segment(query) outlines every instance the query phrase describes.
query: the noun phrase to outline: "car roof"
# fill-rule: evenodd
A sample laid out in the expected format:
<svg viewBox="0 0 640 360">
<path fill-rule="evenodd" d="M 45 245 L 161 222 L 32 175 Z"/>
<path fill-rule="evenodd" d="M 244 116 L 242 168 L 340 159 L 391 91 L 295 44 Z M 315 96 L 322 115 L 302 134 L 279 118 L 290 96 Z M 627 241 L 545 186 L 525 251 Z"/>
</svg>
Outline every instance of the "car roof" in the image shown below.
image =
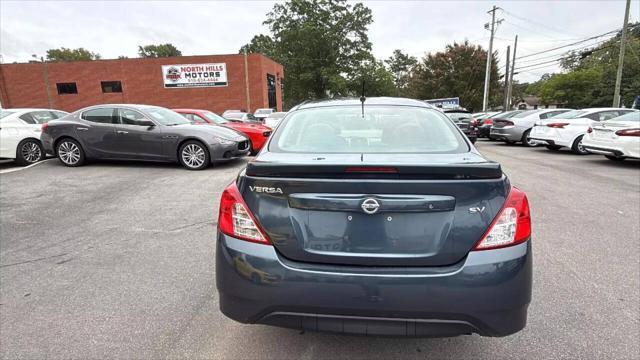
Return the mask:
<svg viewBox="0 0 640 360">
<path fill-rule="evenodd" d="M 65 111 L 56 109 L 38 108 L 2 108 L 0 111 L 20 112 L 35 111 L 54 111 L 67 112 Z"/>
<path fill-rule="evenodd" d="M 291 109 L 291 111 L 313 108 L 339 106 L 361 106 L 360 98 L 341 98 L 318 100 L 307 101 L 300 104 Z M 365 99 L 365 105 L 381 105 L 404 106 L 410 106 L 427 108 L 432 109 L 436 109 L 435 107 L 422 101 L 413 99 L 390 97 L 371 97 Z"/>
<path fill-rule="evenodd" d="M 200 109 L 182 108 L 173 108 L 175 109 L 170 109 L 177 112 L 210 112 L 210 110 Z"/>
</svg>

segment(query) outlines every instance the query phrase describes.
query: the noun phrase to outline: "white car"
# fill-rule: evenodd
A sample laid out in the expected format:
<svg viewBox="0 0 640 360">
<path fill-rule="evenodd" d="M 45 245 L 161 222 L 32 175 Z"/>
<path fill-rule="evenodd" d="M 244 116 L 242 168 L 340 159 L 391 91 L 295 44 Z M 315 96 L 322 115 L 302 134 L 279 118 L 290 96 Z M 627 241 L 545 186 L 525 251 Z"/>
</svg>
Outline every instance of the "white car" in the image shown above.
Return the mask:
<svg viewBox="0 0 640 360">
<path fill-rule="evenodd" d="M 244 112 L 239 112 L 225 111 L 222 116 L 226 119 L 231 121 L 242 122 L 260 122 L 252 114 Z"/>
<path fill-rule="evenodd" d="M 0 110 L 0 158 L 13 159 L 20 165 L 27 165 L 35 163 L 41 160 L 46 156 L 40 140 L 41 126 L 51 120 L 57 119 L 67 115 L 68 113 L 59 110 L 49 109 L 23 108 L 17 109 L 4 109 Z"/>
<path fill-rule="evenodd" d="M 275 128 L 284 117 L 287 113 L 288 112 L 274 112 L 270 114 L 264 119 L 264 125 L 272 129 L 276 129 Z"/>
<path fill-rule="evenodd" d="M 270 114 L 274 112 L 274 109 L 270 108 L 258 108 L 253 114 L 253 116 L 257 119 L 262 121 Z"/>
<path fill-rule="evenodd" d="M 616 118 L 601 123 L 594 126 L 588 130 L 588 134 L 583 138 L 583 147 L 593 153 L 602 154 L 610 160 L 619 161 L 628 158 L 640 158 L 640 112 L 631 112 Z"/>
<path fill-rule="evenodd" d="M 586 135 L 589 128 L 599 123 L 637 110 L 618 108 L 590 108 L 588 109 L 574 110 L 537 122 L 530 134 L 530 138 L 545 143 L 547 148 L 551 150 L 558 150 L 564 147 L 570 148 L 574 153 L 582 155 L 589 154 L 589 151 L 583 147 L 582 142 L 584 135 Z"/>
</svg>

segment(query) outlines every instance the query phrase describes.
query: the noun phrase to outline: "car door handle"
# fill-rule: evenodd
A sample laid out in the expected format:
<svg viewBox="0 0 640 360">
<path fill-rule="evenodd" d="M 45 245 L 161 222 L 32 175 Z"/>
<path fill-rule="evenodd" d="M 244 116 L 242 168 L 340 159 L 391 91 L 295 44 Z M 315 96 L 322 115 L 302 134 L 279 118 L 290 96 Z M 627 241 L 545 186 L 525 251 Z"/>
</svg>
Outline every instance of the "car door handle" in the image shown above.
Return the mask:
<svg viewBox="0 0 640 360">
<path fill-rule="evenodd" d="M 119 130 L 118 129 L 117 134 L 126 134 L 130 133 L 127 131 Z"/>
<path fill-rule="evenodd" d="M 89 129 L 85 127 L 76 127 L 76 130 L 81 131 L 86 131 Z"/>
</svg>

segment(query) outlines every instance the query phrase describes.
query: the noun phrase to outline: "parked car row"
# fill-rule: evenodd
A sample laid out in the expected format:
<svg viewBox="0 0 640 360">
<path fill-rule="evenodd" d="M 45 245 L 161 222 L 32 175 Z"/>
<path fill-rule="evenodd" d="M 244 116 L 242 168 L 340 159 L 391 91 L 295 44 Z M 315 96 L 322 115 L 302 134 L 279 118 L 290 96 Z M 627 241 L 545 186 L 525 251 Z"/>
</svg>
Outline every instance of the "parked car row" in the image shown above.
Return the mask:
<svg viewBox="0 0 640 360">
<path fill-rule="evenodd" d="M 84 108 L 71 114 L 56 109 L 2 109 L 0 115 L 0 158 L 13 159 L 20 165 L 29 165 L 44 159 L 47 153 L 59 157 L 64 164 L 70 166 L 80 166 L 88 159 L 122 159 L 164 161 L 177 161 L 190 170 L 206 168 L 211 162 L 230 159 L 249 153 L 255 155 L 263 146 L 274 128 L 286 113 L 263 108 L 256 111 L 268 126 L 256 120 L 253 115 L 237 110 L 229 110 L 224 113 L 226 118 L 207 110 L 195 109 L 177 109 L 171 110 L 155 106 L 126 104 L 120 105 L 109 104 Z M 204 125 L 196 128 L 190 125 Z"/>
<path fill-rule="evenodd" d="M 640 158 L 640 111 L 634 109 L 620 108 L 588 108 L 579 110 L 565 109 L 553 109 L 519 110 L 490 114 L 480 119 L 479 135 L 513 144 L 519 142 L 526 146 L 545 145 L 548 150 L 556 151 L 568 147 L 573 153 L 581 155 L 592 153 L 602 154 L 613 160 L 623 160 L 627 158 Z"/>
</svg>

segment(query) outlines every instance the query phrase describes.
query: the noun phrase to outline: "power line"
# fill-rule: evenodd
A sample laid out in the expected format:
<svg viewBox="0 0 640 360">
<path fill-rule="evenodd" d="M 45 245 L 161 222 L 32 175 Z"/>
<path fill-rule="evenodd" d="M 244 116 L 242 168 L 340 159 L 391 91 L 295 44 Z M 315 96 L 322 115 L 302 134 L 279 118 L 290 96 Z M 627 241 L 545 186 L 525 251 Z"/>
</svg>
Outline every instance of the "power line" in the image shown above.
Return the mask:
<svg viewBox="0 0 640 360">
<path fill-rule="evenodd" d="M 567 54 L 572 51 L 577 51 L 590 48 L 599 46 L 605 43 L 611 39 L 607 39 L 595 43 L 580 47 L 572 49 L 566 51 L 561 54 L 553 54 L 537 58 L 531 59 L 522 60 L 521 63 L 527 63 L 548 59 L 553 58 L 563 54 Z"/>
<path fill-rule="evenodd" d="M 620 29 L 616 29 L 599 35 L 593 36 L 589 38 L 569 44 L 549 49 L 545 50 L 535 53 L 525 55 L 518 58 L 519 59 L 521 59 L 549 52 L 568 47 L 583 43 L 591 40 L 595 39 L 615 33 L 616 33 L 621 30 Z"/>
<path fill-rule="evenodd" d="M 573 54 L 569 54 L 564 56 L 551 60 L 539 63 L 526 65 L 516 69 L 516 70 L 533 67 L 540 65 L 557 62 L 562 60 L 569 59 L 574 56 Z M 610 48 L 614 46 L 615 45 L 610 45 L 602 47 L 592 50 L 594 51 L 598 51 Z"/>
<path fill-rule="evenodd" d="M 546 29 L 551 29 L 559 33 L 565 33 L 569 34 L 573 36 L 577 36 L 584 37 L 584 36 L 577 34 L 568 33 L 564 30 L 560 30 L 551 26 L 548 24 L 539 23 L 533 20 L 521 17 L 515 14 L 510 12 L 503 9 L 503 12 L 515 18 L 525 22 L 540 26 Z"/>
</svg>

